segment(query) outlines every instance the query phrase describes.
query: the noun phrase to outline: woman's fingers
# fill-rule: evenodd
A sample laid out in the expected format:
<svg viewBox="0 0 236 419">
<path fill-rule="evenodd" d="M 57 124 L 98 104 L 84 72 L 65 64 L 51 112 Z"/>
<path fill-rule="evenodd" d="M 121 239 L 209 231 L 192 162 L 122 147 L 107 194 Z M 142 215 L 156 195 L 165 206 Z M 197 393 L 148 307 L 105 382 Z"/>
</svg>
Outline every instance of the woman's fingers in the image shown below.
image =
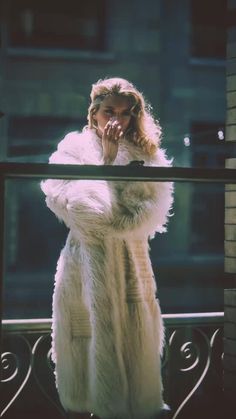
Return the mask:
<svg viewBox="0 0 236 419">
<path fill-rule="evenodd" d="M 112 134 L 111 124 L 110 126 L 110 124 L 106 124 L 105 129 L 104 127 L 103 137 L 109 140 Z"/>
<path fill-rule="evenodd" d="M 121 138 L 123 135 L 123 131 L 121 130 L 119 134 L 119 138 Z"/>
<path fill-rule="evenodd" d="M 110 137 L 109 140 L 119 139 L 123 133 L 122 128 L 118 121 L 109 121 L 106 125 L 104 129 L 104 131 L 105 135 Z"/>
<path fill-rule="evenodd" d="M 105 158 L 109 157 L 112 161 L 114 160 L 118 152 L 119 140 L 123 135 L 122 127 L 121 126 L 117 121 L 112 121 L 111 119 L 106 125 L 104 129 L 102 140 L 103 147 L 103 151 Z"/>
</svg>

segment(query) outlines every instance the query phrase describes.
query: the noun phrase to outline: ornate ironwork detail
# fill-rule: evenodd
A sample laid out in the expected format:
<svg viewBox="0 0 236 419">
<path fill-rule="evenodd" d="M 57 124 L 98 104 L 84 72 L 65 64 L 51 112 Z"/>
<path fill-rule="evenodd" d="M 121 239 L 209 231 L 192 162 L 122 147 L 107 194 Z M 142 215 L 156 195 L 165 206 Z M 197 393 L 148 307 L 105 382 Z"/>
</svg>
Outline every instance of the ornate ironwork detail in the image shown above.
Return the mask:
<svg viewBox="0 0 236 419">
<path fill-rule="evenodd" d="M 180 383 L 180 378 L 177 377 L 177 368 L 181 374 L 183 372 L 186 380 L 186 373 L 192 373 L 192 376 L 190 389 L 187 394 L 181 402 L 175 409 L 172 419 L 181 418 L 181 413 L 189 401 L 197 391 L 204 380 L 209 370 L 212 360 L 212 352 L 216 339 L 220 334 L 221 329 L 217 328 L 211 332 L 210 336 L 205 332 L 199 328 L 195 328 L 187 329 L 188 331 L 192 336 L 191 340 L 188 339 L 184 342 L 181 341 L 183 337 L 186 338 L 186 329 L 180 328 L 172 332 L 168 342 L 169 350 L 169 358 L 167 364 L 167 368 L 172 368 L 171 357 L 174 357 L 175 361 L 175 370 L 173 373 L 176 381 Z M 220 357 L 220 350 L 219 355 Z"/>
<path fill-rule="evenodd" d="M 17 380 L 18 382 L 17 390 L 13 397 L 10 400 L 3 409 L 1 413 L 1 418 L 12 405 L 18 397 L 24 388 L 30 376 L 32 369 L 33 358 L 32 357 L 30 345 L 26 338 L 21 335 L 17 335 L 18 340 L 24 343 L 28 350 L 29 358 L 29 362 L 25 374 L 20 379 L 21 381 Z M 1 357 L 2 369 L 6 371 L 10 370 L 9 358 L 13 359 L 16 363 L 14 371 L 7 377 L 0 381 L 3 382 L 8 383 L 17 378 L 20 372 L 20 360 L 18 356 L 12 352 L 4 352 Z M 19 348 L 19 341 L 17 346 Z"/>
<path fill-rule="evenodd" d="M 14 345 L 14 350 L 19 349 L 19 346 L 21 346 L 20 350 L 21 354 L 26 352 L 25 350 L 27 347 L 28 359 L 26 363 L 15 353 L 9 351 L 4 352 L 1 357 L 2 376 L 1 383 L 10 387 L 10 391 L 6 389 L 4 393 L 4 399 L 8 399 L 8 401 L 4 400 L 5 405 L 1 407 L 0 416 L 3 417 L 23 391 L 32 376 L 39 389 L 48 402 L 52 404 L 55 408 L 60 413 L 60 417 L 65 417 L 65 413 L 59 403 L 56 391 L 53 384 L 53 367 L 50 358 L 50 336 L 48 333 L 37 337 L 35 342 L 31 343 L 30 341 L 31 335 L 29 335 L 29 341 L 25 336 L 20 334 L 10 334 L 4 336 L 5 344 L 6 346 L 6 340 L 10 341 L 10 347 Z M 38 360 L 39 356 L 41 360 L 40 368 L 42 364 L 43 359 L 46 368 L 40 370 L 38 366 Z M 39 380 L 42 380 L 41 375 L 44 375 L 48 368 L 48 373 L 45 382 L 43 383 Z M 14 392 L 14 386 L 15 388 L 15 394 L 8 396 Z M 46 345 L 42 346 L 45 341 L 47 341 Z M 24 347 L 18 343 L 24 343 Z"/>
<path fill-rule="evenodd" d="M 1 360 L 2 368 L 3 374 L 2 372 L 3 377 L 1 381 L 2 383 L 10 381 L 17 375 L 18 371 L 18 359 L 15 354 L 14 354 L 10 352 L 6 352 L 1 355 Z M 15 365 L 11 365 L 12 363 L 13 361 Z M 11 374 L 10 375 L 6 377 L 7 374 Z M 13 368 L 13 372 L 12 370 Z"/>
<path fill-rule="evenodd" d="M 167 328 L 167 337 L 162 359 L 162 367 L 166 400 L 172 409 L 171 419 L 180 419 L 185 417 L 184 413 L 187 406 L 191 405 L 191 401 L 208 375 L 212 366 L 214 370 L 214 377 L 221 387 L 222 351 L 222 328 L 205 324 L 201 327 L 193 327 L 186 325 Z M 4 392 L 4 401 L 5 405 L 0 407 L 1 417 L 12 407 L 16 400 L 25 389 L 28 382 L 33 382 L 48 405 L 54 409 L 56 418 L 65 418 L 65 413 L 60 404 L 54 382 L 54 368 L 51 358 L 51 343 L 49 329 L 44 332 L 13 332 L 4 333 L 4 351 L 1 357 L 2 373 L 2 384 Z"/>
</svg>

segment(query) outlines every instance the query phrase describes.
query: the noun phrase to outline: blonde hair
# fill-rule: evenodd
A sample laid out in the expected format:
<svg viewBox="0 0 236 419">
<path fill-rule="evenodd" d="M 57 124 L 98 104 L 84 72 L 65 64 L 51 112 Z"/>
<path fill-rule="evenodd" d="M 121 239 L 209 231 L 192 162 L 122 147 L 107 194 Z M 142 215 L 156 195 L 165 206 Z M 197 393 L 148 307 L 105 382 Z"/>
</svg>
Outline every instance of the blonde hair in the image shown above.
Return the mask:
<svg viewBox="0 0 236 419">
<path fill-rule="evenodd" d="M 91 100 L 91 103 L 88 110 L 88 128 L 95 128 L 94 124 L 95 122 L 93 117 L 96 113 L 100 105 L 105 98 L 112 95 L 118 95 L 129 99 L 131 104 L 131 121 L 130 126 L 126 132 L 126 138 L 134 143 L 143 149 L 143 151 L 150 155 L 154 154 L 161 139 L 161 128 L 158 122 L 152 117 L 150 105 L 146 102 L 142 93 L 138 91 L 132 83 L 122 78 L 109 78 L 98 80 L 94 85 L 93 83 L 90 96 Z"/>
</svg>

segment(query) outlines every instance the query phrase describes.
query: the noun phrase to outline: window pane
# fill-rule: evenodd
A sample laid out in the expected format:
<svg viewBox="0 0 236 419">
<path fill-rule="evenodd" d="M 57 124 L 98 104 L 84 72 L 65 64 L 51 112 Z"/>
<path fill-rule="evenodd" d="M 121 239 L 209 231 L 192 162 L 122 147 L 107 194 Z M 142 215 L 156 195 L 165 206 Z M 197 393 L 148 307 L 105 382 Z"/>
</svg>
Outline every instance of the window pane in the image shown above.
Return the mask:
<svg viewBox="0 0 236 419">
<path fill-rule="evenodd" d="M 86 118 L 78 118 L 43 116 L 10 116 L 8 124 L 8 157 L 13 159 L 20 158 L 24 159 L 24 161 L 47 161 L 48 156 L 56 149 L 58 141 L 64 137 L 68 132 L 73 131 L 81 130 L 86 123 Z"/>
<path fill-rule="evenodd" d="M 68 48 L 82 50 L 103 50 L 105 47 L 105 13 L 106 9 L 105 0 L 92 0 L 89 2 L 74 0 L 69 0 L 65 2 L 59 2 L 56 0 L 49 1 L 45 0 L 12 0 L 10 10 L 10 45 L 17 47 L 62 48 Z"/>
<path fill-rule="evenodd" d="M 196 167 L 212 167 L 225 167 L 225 159 L 233 155 L 234 149 L 234 144 L 226 143 L 225 140 L 225 131 L 224 122 L 215 123 L 199 122 L 192 122 L 190 128 L 190 141 L 191 145 L 190 149 L 191 153 L 191 166 Z"/>
<path fill-rule="evenodd" d="M 192 29 L 191 48 L 193 57 L 212 58 L 225 58 L 226 52 L 226 16 L 227 2 L 224 0 L 220 0 L 213 3 L 209 0 L 191 0 L 191 17 Z"/>
</svg>

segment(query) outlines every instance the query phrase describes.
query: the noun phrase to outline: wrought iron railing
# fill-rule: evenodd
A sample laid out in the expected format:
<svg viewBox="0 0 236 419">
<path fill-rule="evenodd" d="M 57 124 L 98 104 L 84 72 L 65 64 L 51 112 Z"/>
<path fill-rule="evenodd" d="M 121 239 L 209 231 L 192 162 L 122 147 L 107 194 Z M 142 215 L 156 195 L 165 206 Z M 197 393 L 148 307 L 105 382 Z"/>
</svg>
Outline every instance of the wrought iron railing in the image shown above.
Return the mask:
<svg viewBox="0 0 236 419">
<path fill-rule="evenodd" d="M 181 419 L 193 417 L 192 410 L 198 400 L 213 411 L 216 395 L 220 396 L 222 392 L 222 337 L 223 313 L 193 313 L 189 314 L 179 314 L 163 315 L 166 328 L 166 343 L 162 361 L 162 368 L 166 402 L 170 405 L 172 410 L 170 415 L 170 419 Z M 29 419 L 40 411 L 42 415 L 56 419 L 63 418 L 67 416 L 60 404 L 55 387 L 53 373 L 53 365 L 50 358 L 51 351 L 50 346 L 50 337 L 51 319 L 46 319 L 32 320 L 3 320 L 2 387 L 4 396 L 1 400 L 1 416 L 8 418 L 22 417 Z M 204 392 L 204 387 L 212 389 L 210 393 Z M 199 417 L 204 417 L 204 413 L 199 409 Z"/>
</svg>

